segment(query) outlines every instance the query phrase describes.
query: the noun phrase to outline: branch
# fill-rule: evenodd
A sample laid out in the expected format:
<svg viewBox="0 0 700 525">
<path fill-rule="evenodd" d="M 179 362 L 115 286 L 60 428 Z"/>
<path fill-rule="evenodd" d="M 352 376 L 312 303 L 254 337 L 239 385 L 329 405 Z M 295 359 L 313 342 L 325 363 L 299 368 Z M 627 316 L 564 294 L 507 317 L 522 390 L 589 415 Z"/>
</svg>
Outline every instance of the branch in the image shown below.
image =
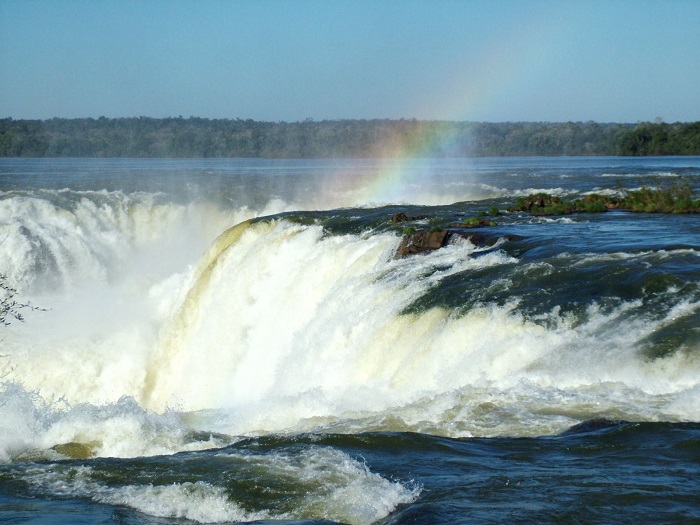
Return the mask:
<svg viewBox="0 0 700 525">
<path fill-rule="evenodd" d="M 13 319 L 20 322 L 24 322 L 24 317 L 20 310 L 25 309 L 42 311 L 46 311 L 45 309 L 32 305 L 29 301 L 25 302 L 19 302 L 14 299 L 18 291 L 8 284 L 6 275 L 0 273 L 0 289 L 4 293 L 4 297 L 0 298 L 0 325 L 9 326 Z"/>
</svg>

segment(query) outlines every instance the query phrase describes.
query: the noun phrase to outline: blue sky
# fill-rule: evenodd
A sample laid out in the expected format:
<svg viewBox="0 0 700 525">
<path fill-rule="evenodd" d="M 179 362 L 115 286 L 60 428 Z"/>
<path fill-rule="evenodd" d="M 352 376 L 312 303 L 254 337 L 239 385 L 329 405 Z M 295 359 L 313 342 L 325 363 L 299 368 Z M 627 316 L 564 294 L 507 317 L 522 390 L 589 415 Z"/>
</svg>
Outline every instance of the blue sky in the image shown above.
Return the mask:
<svg viewBox="0 0 700 525">
<path fill-rule="evenodd" d="M 425 0 L 320 0 L 254 1 L 188 0 L 0 0 L 0 118 L 173 116 L 267 120 L 406 118 L 484 121 L 560 121 L 639 122 L 661 118 L 666 121 L 700 121 L 700 0 L 511 0 Z"/>
</svg>

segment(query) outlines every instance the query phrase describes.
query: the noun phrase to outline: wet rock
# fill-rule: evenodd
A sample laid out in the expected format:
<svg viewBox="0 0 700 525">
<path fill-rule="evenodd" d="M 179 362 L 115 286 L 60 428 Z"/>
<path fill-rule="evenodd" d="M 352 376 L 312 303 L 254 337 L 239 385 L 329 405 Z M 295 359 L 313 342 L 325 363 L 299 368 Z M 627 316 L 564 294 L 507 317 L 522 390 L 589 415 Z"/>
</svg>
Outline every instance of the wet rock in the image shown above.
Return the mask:
<svg viewBox="0 0 700 525">
<path fill-rule="evenodd" d="M 478 233 L 463 233 L 459 235 L 465 239 L 470 241 L 474 246 L 481 247 L 486 246 L 488 242 L 486 236 Z"/>
<path fill-rule="evenodd" d="M 448 240 L 451 233 L 447 230 L 429 231 L 419 230 L 403 236 L 402 240 L 397 250 L 396 257 L 401 258 L 412 255 L 434 251 L 444 246 Z"/>
<path fill-rule="evenodd" d="M 400 212 L 391 217 L 391 222 L 394 223 L 408 222 L 412 220 L 414 220 L 413 219 L 402 212 Z"/>
<path fill-rule="evenodd" d="M 571 205 L 565 205 L 560 198 L 546 193 L 538 193 L 536 194 L 532 194 L 524 198 L 518 198 L 514 207 L 511 208 L 511 211 L 524 211 L 533 214 L 540 214 L 546 210 L 551 210 L 557 212 L 556 214 L 563 213 L 565 208 L 570 211 Z"/>
<path fill-rule="evenodd" d="M 392 216 L 391 221 L 393 223 L 397 223 L 415 221 L 427 219 L 427 216 L 409 216 L 403 212 L 399 212 Z"/>
<path fill-rule="evenodd" d="M 496 222 L 490 219 L 484 218 L 468 218 L 459 226 L 465 228 L 476 228 L 497 226 Z"/>
</svg>

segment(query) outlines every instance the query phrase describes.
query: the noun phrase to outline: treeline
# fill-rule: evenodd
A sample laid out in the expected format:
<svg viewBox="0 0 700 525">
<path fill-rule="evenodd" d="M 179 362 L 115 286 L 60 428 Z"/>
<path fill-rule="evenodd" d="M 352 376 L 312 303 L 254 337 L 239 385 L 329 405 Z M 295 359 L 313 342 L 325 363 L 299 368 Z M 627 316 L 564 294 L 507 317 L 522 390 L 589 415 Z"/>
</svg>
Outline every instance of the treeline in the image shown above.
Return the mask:
<svg viewBox="0 0 700 525">
<path fill-rule="evenodd" d="M 637 155 L 700 155 L 700 122 L 689 124 L 604 124 L 592 122 L 543 123 L 523 122 L 493 123 L 407 120 L 349 120 L 286 122 L 264 122 L 238 119 L 170 118 L 158 119 L 145 117 L 112 119 L 102 117 L 77 119 L 23 120 L 0 119 L 0 157 L 219 157 L 304 158 L 405 156 L 439 157 L 488 156 L 550 156 Z"/>
<path fill-rule="evenodd" d="M 679 123 L 670 124 L 664 123 L 640 124 L 621 137 L 618 150 L 620 155 L 700 155 L 700 122 L 683 124 Z"/>
</svg>

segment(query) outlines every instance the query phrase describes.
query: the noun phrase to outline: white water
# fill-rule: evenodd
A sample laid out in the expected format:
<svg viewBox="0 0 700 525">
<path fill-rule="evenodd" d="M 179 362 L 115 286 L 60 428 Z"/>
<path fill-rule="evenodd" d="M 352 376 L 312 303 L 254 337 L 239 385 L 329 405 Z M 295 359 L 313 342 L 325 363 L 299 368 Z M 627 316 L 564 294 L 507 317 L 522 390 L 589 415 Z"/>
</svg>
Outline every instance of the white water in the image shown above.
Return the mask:
<svg viewBox="0 0 700 525">
<path fill-rule="evenodd" d="M 17 476 L 34 489 L 53 497 L 88 498 L 99 503 L 128 506 L 149 515 L 168 518 L 184 518 L 202 523 L 234 522 L 260 520 L 320 518 L 358 525 L 370 524 L 390 514 L 397 506 L 414 501 L 420 492 L 420 488 L 408 488 L 400 483 L 387 480 L 369 471 L 366 466 L 342 452 L 326 447 L 312 447 L 293 454 L 279 452 L 269 455 L 257 455 L 223 452 L 217 454 L 216 462 L 226 464 L 229 469 L 245 472 L 255 471 L 265 478 L 257 481 L 264 485 L 266 479 L 294 480 L 285 486 L 284 498 L 292 511 L 248 511 L 232 501 L 225 488 L 211 482 L 199 481 L 164 485 L 136 484 L 121 486 L 108 486 L 101 479 L 99 466 L 66 466 L 59 464 L 39 464 L 35 468 L 18 471 Z"/>
<path fill-rule="evenodd" d="M 129 457 L 221 446 L 224 438 L 198 439 L 187 436 L 191 428 L 234 435 L 327 428 L 348 432 L 368 430 L 415 430 L 447 435 L 534 435 L 558 432 L 583 419 L 599 416 L 636 420 L 699 420 L 698 352 L 681 353 L 649 362 L 637 355 L 635 343 L 669 321 L 637 315 L 620 330 L 622 316 L 640 310 L 640 304 L 627 302 L 611 313 L 589 309 L 589 321 L 579 326 L 553 310 L 545 327 L 519 314 L 516 297 L 506 306 L 485 305 L 462 315 L 436 307 L 418 315 L 401 312 L 443 278 L 477 267 L 522 264 L 498 251 L 475 258 L 472 244 L 461 241 L 428 256 L 396 260 L 392 257 L 400 238 L 392 234 L 326 236 L 320 226 L 301 226 L 278 220 L 243 226 L 211 245 L 218 233 L 250 216 L 287 208 L 281 201 L 264 210 L 223 211 L 205 204 L 159 204 L 149 195 L 100 192 L 61 206 L 58 198 L 20 196 L 2 201 L 1 271 L 28 293 L 34 303 L 48 308 L 48 312 L 27 312 L 27 323 L 9 326 L 1 343 L 0 373 L 6 384 L 0 395 L 0 457 L 9 458 L 71 442 L 86 444 L 93 455 Z M 700 307 L 697 303 L 679 304 L 668 316 L 690 315 Z"/>
</svg>

